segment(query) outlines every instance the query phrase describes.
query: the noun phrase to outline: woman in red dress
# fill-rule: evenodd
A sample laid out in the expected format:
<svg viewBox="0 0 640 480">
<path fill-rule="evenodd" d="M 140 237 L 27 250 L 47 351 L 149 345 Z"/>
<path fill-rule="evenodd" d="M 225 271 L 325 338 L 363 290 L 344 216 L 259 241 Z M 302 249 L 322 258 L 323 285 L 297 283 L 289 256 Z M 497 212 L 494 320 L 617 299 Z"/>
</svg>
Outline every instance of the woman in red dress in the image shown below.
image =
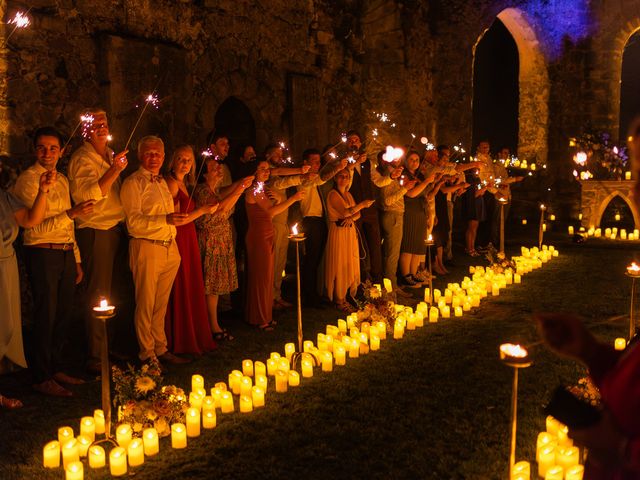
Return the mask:
<svg viewBox="0 0 640 480">
<path fill-rule="evenodd" d="M 172 289 L 165 321 L 165 329 L 169 350 L 174 353 L 182 353 L 201 354 L 216 348 L 209 325 L 205 297 L 200 254 L 195 227 L 192 221 L 203 215 L 215 212 L 219 205 L 203 205 L 197 208 L 189 192 L 194 182 L 194 167 L 195 161 L 193 149 L 188 145 L 177 147 L 173 155 L 169 173 L 165 178 L 174 200 L 177 212 L 188 213 L 191 222 L 177 227 L 176 241 L 181 257 L 181 262 Z"/>
<path fill-rule="evenodd" d="M 274 203 L 267 194 L 268 187 L 264 184 L 269 180 L 270 168 L 269 163 L 265 161 L 260 161 L 257 166 L 254 184 L 245 193 L 245 202 L 248 221 L 248 230 L 246 235 L 247 265 L 247 298 L 246 319 L 248 323 L 266 331 L 273 331 L 274 324 L 272 320 L 274 253 L 274 232 L 272 218 L 276 215 L 284 211 L 294 203 L 304 198 L 305 192 L 300 190 L 286 200 L 280 203 Z"/>
</svg>

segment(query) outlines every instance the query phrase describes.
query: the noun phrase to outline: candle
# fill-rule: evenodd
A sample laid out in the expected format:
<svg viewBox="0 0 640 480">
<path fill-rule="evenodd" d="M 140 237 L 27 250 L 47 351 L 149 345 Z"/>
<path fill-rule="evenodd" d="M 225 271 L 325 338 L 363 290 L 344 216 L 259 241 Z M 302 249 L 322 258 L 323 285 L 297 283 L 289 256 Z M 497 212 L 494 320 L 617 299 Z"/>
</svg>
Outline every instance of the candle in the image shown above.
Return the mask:
<svg viewBox="0 0 640 480">
<path fill-rule="evenodd" d="M 313 349 L 314 345 L 312 341 L 308 340 L 303 342 L 303 352 L 308 352 L 312 347 Z M 345 328 L 343 333 L 346 333 L 347 329 L 346 324 L 345 322 Z"/>
<path fill-rule="evenodd" d="M 222 382 L 218 382 L 213 386 L 222 392 L 226 391 L 228 390 L 227 385 L 226 383 Z"/>
<path fill-rule="evenodd" d="M 193 375 L 192 376 L 192 391 L 196 391 L 200 388 L 204 388 L 204 379 L 201 375 L 197 374 Z"/>
<path fill-rule="evenodd" d="M 360 342 L 356 339 L 351 339 L 349 345 L 349 358 L 358 358 L 359 356 L 360 347 L 359 346 Z"/>
<path fill-rule="evenodd" d="M 440 290 L 438 289 L 434 289 L 433 292 L 433 298 L 434 302 L 438 302 L 441 296 L 442 295 Z"/>
<path fill-rule="evenodd" d="M 631 171 L 626 171 L 625 174 L 625 180 L 631 180 Z"/>
<path fill-rule="evenodd" d="M 72 427 L 64 426 L 66 427 L 60 427 L 58 430 L 58 441 L 60 445 L 64 445 L 65 442 L 71 439 L 75 438 Z"/>
<path fill-rule="evenodd" d="M 61 452 L 62 454 L 63 468 L 67 469 L 66 468 L 70 462 L 74 462 L 79 461 L 79 452 L 77 439 L 73 438 L 66 441 L 62 446 Z"/>
<path fill-rule="evenodd" d="M 568 427 L 561 424 L 561 426 L 558 430 L 557 435 L 557 440 L 558 446 L 563 447 L 570 447 L 573 445 L 573 441 L 568 435 Z"/>
<path fill-rule="evenodd" d="M 60 465 L 60 445 L 59 441 L 50 441 L 44 446 L 43 451 L 43 466 L 46 468 L 58 468 Z"/>
<path fill-rule="evenodd" d="M 511 471 L 511 480 L 515 480 L 515 478 L 520 478 L 530 480 L 530 466 L 529 462 L 525 461 L 521 461 L 516 463 L 515 463 Z"/>
<path fill-rule="evenodd" d="M 253 405 L 255 408 L 264 407 L 265 403 L 265 390 L 258 386 L 254 386 L 252 389 L 252 399 Z"/>
<path fill-rule="evenodd" d="M 278 370 L 275 376 L 276 392 L 283 393 L 287 391 L 288 387 L 288 373 L 281 370 Z"/>
<path fill-rule="evenodd" d="M 538 434 L 536 445 L 536 462 L 539 462 L 540 454 L 542 448 L 549 446 L 555 446 L 557 442 L 556 437 L 552 434 L 548 432 L 542 432 Z"/>
<path fill-rule="evenodd" d="M 299 386 L 300 384 L 300 376 L 298 372 L 294 370 L 290 370 L 288 373 L 288 382 L 289 386 L 294 387 Z M 330 354 L 332 354 L 329 352 L 325 352 Z"/>
<path fill-rule="evenodd" d="M 92 442 L 89 437 L 88 437 L 84 435 L 80 435 L 76 438 L 78 449 L 79 458 L 80 457 L 86 457 L 88 449 Z"/>
<path fill-rule="evenodd" d="M 341 319 L 339 319 L 337 323 L 338 323 L 338 329 L 340 333 L 346 333 L 347 331 L 347 323 L 345 320 Z"/>
<path fill-rule="evenodd" d="M 313 366 L 311 361 L 307 359 L 301 361 L 301 365 L 302 375 L 303 377 L 308 378 L 313 376 Z"/>
<path fill-rule="evenodd" d="M 93 311 L 96 313 L 101 314 L 112 315 L 116 307 L 109 305 L 108 300 L 104 298 L 102 298 L 99 303 L 99 305 L 93 307 Z"/>
<path fill-rule="evenodd" d="M 616 338 L 614 344 L 614 346 L 615 350 L 620 351 L 624 350 L 626 347 L 626 339 L 624 338 Z"/>
<path fill-rule="evenodd" d="M 381 340 L 385 340 L 386 338 L 387 330 L 387 326 L 385 322 L 381 321 L 380 320 L 377 324 L 378 334 Z"/>
<path fill-rule="evenodd" d="M 199 409 L 195 408 L 189 408 L 186 413 L 186 432 L 188 437 L 198 437 L 200 434 L 200 430 L 201 422 L 200 417 L 201 417 Z"/>
<path fill-rule="evenodd" d="M 242 363 L 242 371 L 243 375 L 252 377 L 254 374 L 254 365 L 252 360 L 250 359 L 244 359 Z"/>
<path fill-rule="evenodd" d="M 566 448 L 559 447 L 556 451 L 556 463 L 564 469 L 568 469 L 568 468 L 579 464 L 579 451 L 578 447 L 571 446 Z"/>
<path fill-rule="evenodd" d="M 392 284 L 390 279 L 386 278 L 384 278 L 383 281 L 384 288 L 388 293 L 392 292 Z"/>
<path fill-rule="evenodd" d="M 462 307 L 458 306 L 456 306 L 454 310 L 454 316 L 456 317 L 460 317 L 463 315 L 463 311 Z"/>
<path fill-rule="evenodd" d="M 322 369 L 322 371 L 327 372 L 331 372 L 333 369 L 333 356 L 331 352 L 323 352 L 321 359 Z"/>
<path fill-rule="evenodd" d="M 82 417 L 80 424 L 80 434 L 88 438 L 93 442 L 95 439 L 96 427 L 94 417 L 90 417 Z"/>
<path fill-rule="evenodd" d="M 430 307 L 429 312 L 429 322 L 432 323 L 437 323 L 439 315 L 439 309 L 436 307 Z"/>
<path fill-rule="evenodd" d="M 442 316 L 444 318 L 450 318 L 450 307 L 445 305 L 441 310 Z"/>
<path fill-rule="evenodd" d="M 215 411 L 211 410 L 206 410 L 208 411 L 203 411 L 203 416 L 202 420 L 203 424 L 202 426 L 206 429 L 211 429 L 216 427 L 216 415 Z"/>
<path fill-rule="evenodd" d="M 568 225 L 568 234 L 570 235 L 574 235 L 574 227 L 570 225 L 569 227 Z"/>
<path fill-rule="evenodd" d="M 277 370 L 277 362 L 275 359 L 269 358 L 266 363 L 267 367 L 267 371 L 269 376 L 274 376 Z"/>
<path fill-rule="evenodd" d="M 271 352 L 270 354 L 270 358 L 273 359 L 277 360 L 281 358 L 281 356 L 279 352 Z"/>
<path fill-rule="evenodd" d="M 242 372 L 238 370 L 233 370 L 229 376 L 229 386 L 233 393 L 233 394 L 238 395 L 240 394 L 241 384 L 241 380 L 243 376 Z"/>
<path fill-rule="evenodd" d="M 155 428 L 148 428 L 143 431 L 143 440 L 144 454 L 147 456 L 151 456 L 156 455 L 159 451 L 159 441 L 158 434 Z"/>
<path fill-rule="evenodd" d="M 255 376 L 255 386 L 256 386 L 260 387 L 265 393 L 267 391 L 268 381 L 267 377 L 265 375 Z"/>
<path fill-rule="evenodd" d="M 115 447 L 110 451 L 109 456 L 110 472 L 112 476 L 120 476 L 125 475 L 127 471 L 126 450 L 122 447 Z"/>
<path fill-rule="evenodd" d="M 547 470 L 544 477 L 545 480 L 563 480 L 564 476 L 564 469 L 560 466 L 553 466 L 548 469 Z"/>
<path fill-rule="evenodd" d="M 515 275 L 514 273 L 514 283 L 516 284 L 520 284 L 521 282 L 521 274 L 516 273 Z"/>
<path fill-rule="evenodd" d="M 565 480 L 583 480 L 584 472 L 584 466 L 580 465 L 575 465 L 573 466 L 568 468 L 565 472 Z"/>
<path fill-rule="evenodd" d="M 194 408 L 201 409 L 204 397 L 198 392 L 191 392 L 189 395 L 189 402 L 190 406 Z"/>
<path fill-rule="evenodd" d="M 549 415 L 550 416 L 547 416 L 545 421 L 546 423 L 546 431 L 553 435 L 557 436 L 558 432 L 558 431 L 561 427 L 561 423 L 553 417 Z"/>
<path fill-rule="evenodd" d="M 78 461 L 73 462 L 69 463 L 65 470 L 65 480 L 84 480 L 84 470 L 82 462 Z"/>
<path fill-rule="evenodd" d="M 222 392 L 220 396 L 221 412 L 224 413 L 232 413 L 234 410 L 234 406 L 233 397 L 230 392 Z"/>
<path fill-rule="evenodd" d="M 621 217 L 622 216 L 618 213 L 616 213 L 614 217 L 616 221 L 620 221 Z"/>
<path fill-rule="evenodd" d="M 252 397 L 246 395 L 242 395 L 239 402 L 240 404 L 240 412 L 243 413 L 249 413 L 253 411 Z"/>
<path fill-rule="evenodd" d="M 296 351 L 294 343 L 286 343 L 285 346 L 285 354 L 286 358 L 290 361 L 293 354 Z"/>
<path fill-rule="evenodd" d="M 97 408 L 94 412 L 95 431 L 96 434 L 104 434 L 105 432 L 105 425 L 104 414 L 102 410 Z"/>
<path fill-rule="evenodd" d="M 555 465 L 555 447 L 551 445 L 548 445 L 541 448 L 539 452 L 538 467 L 538 475 L 544 478 L 546 474 L 548 469 Z"/>
<path fill-rule="evenodd" d="M 92 469 L 103 468 L 106 464 L 106 460 L 104 448 L 98 445 L 94 445 L 88 450 L 89 465 Z"/>
<path fill-rule="evenodd" d="M 528 222 L 527 219 L 522 219 L 522 225 L 527 225 Z"/>
<path fill-rule="evenodd" d="M 343 346 L 342 344 L 334 346 L 335 365 L 340 366 L 342 366 L 346 364 L 346 351 L 344 345 Z"/>
<path fill-rule="evenodd" d="M 267 372 L 265 363 L 264 363 L 260 361 L 256 361 L 253 365 L 254 373 L 255 376 L 261 375 L 266 376 Z"/>
<path fill-rule="evenodd" d="M 125 423 L 118 426 L 116 430 L 116 440 L 119 445 L 125 449 L 126 449 L 132 438 L 132 429 L 130 425 Z"/>
<path fill-rule="evenodd" d="M 289 361 L 285 358 L 284 357 L 278 360 L 278 370 L 283 370 L 281 371 L 288 372 L 290 369 L 290 365 Z"/>
<path fill-rule="evenodd" d="M 211 396 L 206 396 L 203 398 L 202 405 L 202 409 L 203 411 L 208 410 L 215 410 L 216 403 L 213 397 Z"/>
<path fill-rule="evenodd" d="M 251 377 L 245 376 L 241 379 L 240 386 L 240 395 L 250 395 L 253 384 Z"/>
<path fill-rule="evenodd" d="M 186 448 L 187 444 L 187 434 L 185 425 L 180 423 L 176 423 L 171 425 L 171 440 L 172 448 L 179 449 Z"/>
<path fill-rule="evenodd" d="M 374 351 L 379 350 L 380 346 L 380 337 L 376 336 L 378 335 L 373 335 L 370 340 L 370 346 L 372 351 Z M 338 364 L 337 362 L 337 358 L 336 360 L 336 364 Z"/>
<path fill-rule="evenodd" d="M 144 456 L 143 441 L 139 438 L 134 438 L 129 444 L 127 448 L 127 454 L 129 466 L 133 467 L 141 465 L 144 463 Z"/>
<path fill-rule="evenodd" d="M 402 322 L 398 320 L 397 319 L 394 325 L 393 338 L 396 339 L 402 339 L 404 334 L 404 326 Z"/>
</svg>

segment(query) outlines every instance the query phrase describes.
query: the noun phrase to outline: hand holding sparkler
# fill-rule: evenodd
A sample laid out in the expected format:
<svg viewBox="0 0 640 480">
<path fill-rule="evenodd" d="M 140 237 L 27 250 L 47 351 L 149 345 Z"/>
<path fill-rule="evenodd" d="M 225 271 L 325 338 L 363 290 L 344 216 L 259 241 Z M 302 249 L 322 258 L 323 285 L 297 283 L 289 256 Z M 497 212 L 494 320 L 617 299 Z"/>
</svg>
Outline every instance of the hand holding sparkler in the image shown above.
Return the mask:
<svg viewBox="0 0 640 480">
<path fill-rule="evenodd" d="M 170 225 L 181 226 L 190 223 L 189 214 L 185 213 L 175 212 L 176 213 L 166 214 L 166 223 Z"/>
<path fill-rule="evenodd" d="M 311 168 L 311 166 L 309 165 L 302 165 L 300 168 L 302 176 L 308 173 Z"/>
<path fill-rule="evenodd" d="M 123 171 L 128 165 L 127 152 L 128 154 L 129 150 L 125 150 L 115 155 L 113 159 L 112 168 L 119 173 Z"/>
<path fill-rule="evenodd" d="M 50 171 L 46 171 L 40 176 L 39 185 L 39 190 L 44 193 L 49 193 L 50 189 L 54 186 L 57 176 L 55 169 Z"/>
</svg>

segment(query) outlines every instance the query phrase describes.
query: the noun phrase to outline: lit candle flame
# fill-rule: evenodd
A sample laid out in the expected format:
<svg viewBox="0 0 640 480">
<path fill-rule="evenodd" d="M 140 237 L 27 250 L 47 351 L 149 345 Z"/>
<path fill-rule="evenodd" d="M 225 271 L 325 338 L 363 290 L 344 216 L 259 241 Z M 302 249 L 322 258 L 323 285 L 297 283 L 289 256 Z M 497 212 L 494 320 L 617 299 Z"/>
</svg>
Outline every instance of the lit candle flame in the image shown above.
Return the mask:
<svg viewBox="0 0 640 480">
<path fill-rule="evenodd" d="M 292 226 L 292 234 L 294 235 L 298 235 L 299 231 L 298 233 L 298 225 L 297 223 Z"/>
<path fill-rule="evenodd" d="M 430 234 L 428 236 L 428 242 L 433 242 L 433 236 L 434 235 Z"/>
<path fill-rule="evenodd" d="M 24 12 L 20 11 L 18 11 L 15 15 L 7 24 L 11 24 L 15 25 L 15 28 L 25 28 L 30 25 L 31 22 L 29 17 Z"/>
<path fill-rule="evenodd" d="M 542 211 L 546 210 L 546 206 L 543 204 L 540 205 L 540 210 Z"/>
<path fill-rule="evenodd" d="M 627 269 L 628 273 L 633 274 L 639 274 L 640 272 L 640 267 L 636 262 L 632 262 L 632 264 L 627 267 Z"/>
<path fill-rule="evenodd" d="M 573 159 L 576 164 L 581 165 L 585 165 L 587 161 L 587 155 L 585 152 L 581 151 L 577 153 L 576 153 Z"/>
<path fill-rule="evenodd" d="M 103 297 L 100 301 L 100 307 L 102 308 L 106 308 L 108 305 L 108 301 L 104 298 Z"/>
<path fill-rule="evenodd" d="M 341 137 L 341 142 L 343 143 L 347 143 L 347 138 L 346 134 L 343 133 Z"/>
<path fill-rule="evenodd" d="M 500 346 L 500 351 L 505 357 L 520 358 L 525 358 L 528 354 L 527 350 L 518 344 L 505 343 Z"/>
</svg>

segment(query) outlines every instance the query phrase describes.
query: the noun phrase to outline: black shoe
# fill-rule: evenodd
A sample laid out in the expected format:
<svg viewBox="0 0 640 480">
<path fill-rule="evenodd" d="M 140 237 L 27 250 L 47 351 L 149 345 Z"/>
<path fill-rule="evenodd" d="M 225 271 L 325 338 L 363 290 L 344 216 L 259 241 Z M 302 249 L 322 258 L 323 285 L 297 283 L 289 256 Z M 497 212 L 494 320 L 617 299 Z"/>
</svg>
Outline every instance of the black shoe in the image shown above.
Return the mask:
<svg viewBox="0 0 640 480">
<path fill-rule="evenodd" d="M 417 283 L 413 278 L 414 277 L 410 274 L 405 275 L 407 276 L 401 277 L 400 278 L 400 283 L 404 286 L 406 286 L 410 288 L 419 288 L 423 285 L 421 283 Z"/>
</svg>

